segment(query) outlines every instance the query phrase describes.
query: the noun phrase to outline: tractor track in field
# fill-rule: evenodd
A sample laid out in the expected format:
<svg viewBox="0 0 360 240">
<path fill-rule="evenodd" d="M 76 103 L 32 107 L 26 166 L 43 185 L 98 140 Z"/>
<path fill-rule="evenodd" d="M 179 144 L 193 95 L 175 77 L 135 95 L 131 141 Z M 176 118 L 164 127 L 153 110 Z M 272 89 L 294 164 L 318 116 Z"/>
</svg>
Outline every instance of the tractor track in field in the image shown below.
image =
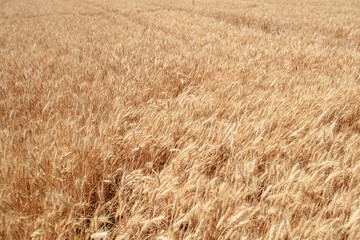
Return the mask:
<svg viewBox="0 0 360 240">
<path fill-rule="evenodd" d="M 175 39 L 180 39 L 186 42 L 191 41 L 191 36 L 185 33 L 177 31 L 170 27 L 161 26 L 136 15 L 139 14 L 145 14 L 164 11 L 167 12 L 173 12 L 185 14 L 190 17 L 195 17 L 197 16 L 201 18 L 210 19 L 228 24 L 237 28 L 243 26 L 247 28 L 262 32 L 270 37 L 273 35 L 279 35 L 278 29 L 276 29 L 279 25 L 273 22 L 269 23 L 257 18 L 251 18 L 241 15 L 237 15 L 233 13 L 227 13 L 216 11 L 215 12 L 196 10 L 190 10 L 185 8 L 177 7 L 164 6 L 160 4 L 153 4 L 148 7 L 157 7 L 154 9 L 137 9 L 132 12 L 125 12 L 118 9 L 112 8 L 106 5 L 88 0 L 80 0 L 87 6 L 101 11 L 108 19 L 112 19 L 117 16 L 121 16 L 131 22 L 148 29 L 157 30 L 164 33 L 167 36 L 171 36 Z M 300 60 L 304 65 L 296 70 L 300 72 L 307 69 L 311 64 L 308 60 L 300 58 L 302 56 L 296 56 L 294 60 L 290 59 L 288 60 L 294 62 Z M 282 69 L 285 63 L 276 61 L 273 66 L 277 69 Z M 204 28 L 205 27 L 195 20 L 194 25 Z M 266 55 L 266 52 L 260 51 L 257 53 L 261 55 Z M 323 56 L 319 56 L 318 60 L 323 62 Z M 307 43 L 304 47 L 314 45 L 311 43 Z M 285 40 L 290 44 L 293 40 Z M 286 26 L 291 30 L 292 26 Z M 282 32 L 284 30 L 280 27 Z"/>
</svg>

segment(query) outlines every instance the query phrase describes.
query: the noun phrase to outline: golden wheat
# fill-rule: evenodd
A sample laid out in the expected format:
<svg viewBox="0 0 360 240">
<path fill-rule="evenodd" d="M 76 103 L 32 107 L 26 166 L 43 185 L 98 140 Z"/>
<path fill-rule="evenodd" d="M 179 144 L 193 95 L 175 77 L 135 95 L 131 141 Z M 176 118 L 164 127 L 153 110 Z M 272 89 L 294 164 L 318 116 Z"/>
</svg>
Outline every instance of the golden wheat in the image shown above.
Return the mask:
<svg viewBox="0 0 360 240">
<path fill-rule="evenodd" d="M 207 0 L 187 1 L 53 0 L 0 0 L 0 235 L 2 239 L 360 239 L 360 64 L 360 7 L 357 1 L 317 1 L 271 0 L 263 1 Z"/>
</svg>

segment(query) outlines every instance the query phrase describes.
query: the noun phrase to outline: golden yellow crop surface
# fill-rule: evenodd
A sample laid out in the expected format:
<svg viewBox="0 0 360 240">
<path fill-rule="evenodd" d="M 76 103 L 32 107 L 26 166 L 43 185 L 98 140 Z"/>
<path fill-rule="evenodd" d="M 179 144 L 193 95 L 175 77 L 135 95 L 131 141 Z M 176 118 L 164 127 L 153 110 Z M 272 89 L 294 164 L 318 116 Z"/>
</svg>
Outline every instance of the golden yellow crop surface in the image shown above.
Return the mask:
<svg viewBox="0 0 360 240">
<path fill-rule="evenodd" d="M 182 1 L 160 0 L 0 0 L 0 239 L 253 239 L 360 239 L 360 2 L 356 0 L 265 0 L 261 1 L 239 0 L 186 0 Z"/>
</svg>

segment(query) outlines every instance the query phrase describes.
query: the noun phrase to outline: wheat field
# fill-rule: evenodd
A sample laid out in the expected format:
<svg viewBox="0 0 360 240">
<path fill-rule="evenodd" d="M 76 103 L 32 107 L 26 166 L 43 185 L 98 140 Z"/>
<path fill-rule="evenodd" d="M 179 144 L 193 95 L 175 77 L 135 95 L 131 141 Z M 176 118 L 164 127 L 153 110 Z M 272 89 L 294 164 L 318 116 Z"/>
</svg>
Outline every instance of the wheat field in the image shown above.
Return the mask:
<svg viewBox="0 0 360 240">
<path fill-rule="evenodd" d="M 209 239 L 360 239 L 360 2 L 356 0 L 264 0 L 260 1 L 242 0 L 133 0 L 0 0 L 0 239 Z"/>
</svg>

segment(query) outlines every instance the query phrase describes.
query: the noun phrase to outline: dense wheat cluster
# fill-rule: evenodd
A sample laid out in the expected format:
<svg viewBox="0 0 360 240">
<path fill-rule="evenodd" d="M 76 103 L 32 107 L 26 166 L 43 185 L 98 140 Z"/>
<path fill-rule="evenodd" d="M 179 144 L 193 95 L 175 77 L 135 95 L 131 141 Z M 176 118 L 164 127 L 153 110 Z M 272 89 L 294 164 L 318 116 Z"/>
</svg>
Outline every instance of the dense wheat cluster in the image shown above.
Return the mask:
<svg viewBox="0 0 360 240">
<path fill-rule="evenodd" d="M 358 1 L 332 0 L 311 1 L 285 0 L 248 1 L 242 0 L 187 0 L 183 1 L 137 0 L 133 1 L 113 0 L 0 0 L 0 239 L 276 239 L 360 239 L 360 5 Z"/>
</svg>

